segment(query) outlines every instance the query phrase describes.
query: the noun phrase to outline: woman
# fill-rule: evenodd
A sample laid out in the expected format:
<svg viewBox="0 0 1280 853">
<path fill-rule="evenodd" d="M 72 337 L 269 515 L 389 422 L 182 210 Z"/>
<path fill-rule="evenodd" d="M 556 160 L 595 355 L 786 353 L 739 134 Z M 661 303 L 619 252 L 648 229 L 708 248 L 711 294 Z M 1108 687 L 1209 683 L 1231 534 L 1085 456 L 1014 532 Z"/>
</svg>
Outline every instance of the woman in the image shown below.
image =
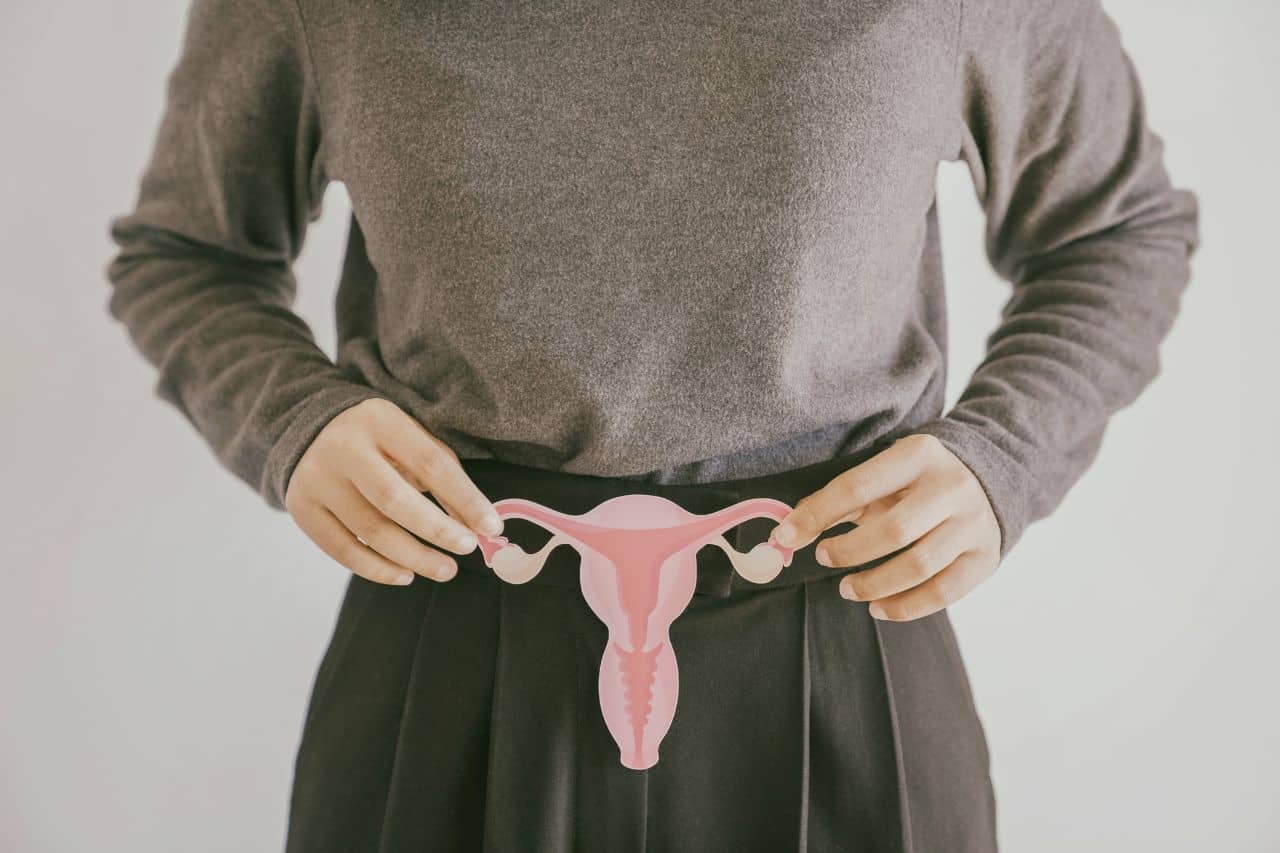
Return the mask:
<svg viewBox="0 0 1280 853">
<path fill-rule="evenodd" d="M 227 465 L 353 574 L 311 697 L 293 784 L 288 850 L 995 850 L 996 842 L 986 743 L 945 609 L 991 574 L 1030 522 L 1049 514 L 1095 456 L 1106 422 L 1156 375 L 1158 346 L 1174 319 L 1198 237 L 1196 198 L 1170 185 L 1131 64 L 1098 0 L 971 0 L 965 3 L 346 3 L 315 0 L 196 0 L 135 210 L 113 222 L 112 312 L 159 371 L 158 394 L 183 410 Z M 696 592 L 670 630 L 679 665 L 679 703 L 656 765 L 626 768 L 601 718 L 598 678 L 608 636 L 578 588 L 572 549 L 552 549 L 541 581 L 510 585 L 490 571 L 476 538 L 502 535 L 531 553 L 550 535 L 524 520 L 495 520 L 494 502 L 523 497 L 574 515 L 627 493 L 659 495 L 696 514 L 756 496 L 794 506 L 782 525 L 757 518 L 730 534 L 741 552 L 770 539 L 796 552 L 777 580 L 760 586 L 735 580 L 723 552 L 698 551 Z M 934 180 L 939 161 L 965 160 L 986 212 L 989 257 L 1014 290 L 985 357 L 956 406 L 944 414 L 945 324 Z M 339 351 L 332 363 L 292 311 L 292 266 L 328 181 L 345 183 L 354 211 L 338 299 Z"/>
</svg>

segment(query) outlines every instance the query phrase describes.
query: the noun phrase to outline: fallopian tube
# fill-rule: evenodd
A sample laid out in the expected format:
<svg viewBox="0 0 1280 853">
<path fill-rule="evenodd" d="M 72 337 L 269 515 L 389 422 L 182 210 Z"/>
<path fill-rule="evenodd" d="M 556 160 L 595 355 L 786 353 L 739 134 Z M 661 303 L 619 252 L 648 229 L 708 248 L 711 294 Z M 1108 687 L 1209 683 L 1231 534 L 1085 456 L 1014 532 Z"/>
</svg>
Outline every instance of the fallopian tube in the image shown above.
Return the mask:
<svg viewBox="0 0 1280 853">
<path fill-rule="evenodd" d="M 785 502 L 767 498 L 751 498 L 707 515 L 694 514 L 660 495 L 628 494 L 608 499 L 582 515 L 568 515 L 522 498 L 501 499 L 493 504 L 501 518 L 524 518 L 554 533 L 551 539 L 532 555 L 502 536 L 478 538 L 485 563 L 504 581 L 520 585 L 537 576 L 552 549 L 566 543 L 580 554 L 580 584 L 584 599 L 610 632 L 599 672 L 599 697 L 604 720 L 620 751 L 622 765 L 639 771 L 653 766 L 658 761 L 658 748 L 674 718 L 678 689 L 678 670 L 669 635 L 670 626 L 691 600 L 697 581 L 696 552 L 705 545 L 714 544 L 725 552 L 737 573 L 752 583 L 768 583 L 790 564 L 794 551 L 770 539 L 757 545 L 748 553 L 739 552 L 724 537 L 724 532 L 752 518 L 767 517 L 779 521 L 792 510 Z"/>
</svg>

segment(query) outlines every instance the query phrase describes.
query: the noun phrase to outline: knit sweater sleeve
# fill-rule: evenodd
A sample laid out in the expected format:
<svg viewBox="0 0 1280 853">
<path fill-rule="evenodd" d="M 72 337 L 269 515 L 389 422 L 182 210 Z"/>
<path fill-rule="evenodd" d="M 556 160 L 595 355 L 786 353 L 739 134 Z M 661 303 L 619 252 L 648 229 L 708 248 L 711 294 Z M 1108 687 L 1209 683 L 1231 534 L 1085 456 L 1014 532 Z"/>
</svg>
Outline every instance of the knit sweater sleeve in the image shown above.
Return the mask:
<svg viewBox="0 0 1280 853">
<path fill-rule="evenodd" d="M 316 344 L 308 326 L 291 310 L 296 290 L 292 269 L 308 224 L 317 217 L 326 180 L 316 92 L 297 6 L 269 0 L 193 0 L 180 55 L 168 79 L 165 106 L 133 210 L 112 220 L 109 231 L 119 250 L 107 267 L 110 313 L 125 326 L 134 344 L 159 373 L 155 391 L 194 424 L 223 464 L 261 494 L 270 506 L 280 510 L 293 466 L 325 423 L 345 408 L 377 394 L 339 369 Z"/>
<path fill-rule="evenodd" d="M 968 166 L 986 216 L 986 249 L 994 269 L 1011 284 L 1011 293 L 982 360 L 953 409 L 919 429 L 935 436 L 972 469 L 990 499 L 1001 529 L 1002 559 L 1030 523 L 1050 513 L 1096 457 L 1109 417 L 1132 401 L 1159 372 L 1159 346 L 1175 320 L 1199 238 L 1197 197 L 1172 187 L 1162 161 L 1163 141 L 1149 129 L 1141 87 L 1114 23 L 1095 0 L 969 0 L 964 4 L 957 64 L 957 154 Z"/>
</svg>

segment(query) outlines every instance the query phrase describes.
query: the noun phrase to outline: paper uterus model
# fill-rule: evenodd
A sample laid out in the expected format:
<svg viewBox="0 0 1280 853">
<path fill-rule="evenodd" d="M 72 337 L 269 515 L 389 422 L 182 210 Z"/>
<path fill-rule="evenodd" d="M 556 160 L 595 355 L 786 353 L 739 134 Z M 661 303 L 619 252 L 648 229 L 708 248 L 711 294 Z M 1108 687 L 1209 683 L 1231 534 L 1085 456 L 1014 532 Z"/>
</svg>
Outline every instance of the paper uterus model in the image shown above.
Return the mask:
<svg viewBox="0 0 1280 853">
<path fill-rule="evenodd" d="M 755 497 L 706 515 L 693 514 L 664 497 L 645 494 L 628 494 L 608 499 L 582 515 L 568 515 L 525 499 L 502 499 L 493 504 L 500 517 L 528 519 L 554 533 L 551 539 L 532 555 L 502 536 L 478 538 L 484 561 L 504 581 L 522 584 L 539 574 L 551 549 L 567 543 L 580 554 L 580 588 L 589 607 L 608 628 L 609 636 L 599 672 L 599 697 L 604 720 L 621 753 L 621 764 L 638 771 L 656 765 L 660 743 L 673 721 L 678 691 L 678 670 L 668 631 L 690 601 L 697 582 L 696 552 L 705 545 L 714 544 L 725 552 L 737 573 L 753 583 L 768 583 L 790 564 L 794 551 L 770 539 L 744 553 L 733 548 L 723 536 L 724 532 L 752 518 L 767 517 L 779 521 L 793 509 L 782 501 Z"/>
</svg>

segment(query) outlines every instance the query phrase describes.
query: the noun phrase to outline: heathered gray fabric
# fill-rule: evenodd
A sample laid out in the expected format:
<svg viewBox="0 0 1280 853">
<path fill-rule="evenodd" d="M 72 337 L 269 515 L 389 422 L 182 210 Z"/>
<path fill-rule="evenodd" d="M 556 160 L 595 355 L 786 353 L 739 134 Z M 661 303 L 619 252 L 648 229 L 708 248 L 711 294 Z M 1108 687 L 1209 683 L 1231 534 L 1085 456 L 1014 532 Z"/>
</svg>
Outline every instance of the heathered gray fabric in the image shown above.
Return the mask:
<svg viewBox="0 0 1280 853">
<path fill-rule="evenodd" d="M 614 2 L 470 3 L 196 0 L 135 210 L 112 221 L 111 309 L 159 372 L 158 393 L 182 409 L 227 466 L 279 509 L 294 464 L 328 419 L 373 395 L 392 399 L 464 457 L 681 484 L 770 473 L 862 447 L 879 437 L 926 430 L 971 466 L 994 503 L 1006 553 L 1030 522 L 1050 512 L 1094 457 L 1108 416 L 1132 400 L 1158 371 L 1157 347 L 1173 322 L 1199 236 L 1196 197 L 1170 185 L 1133 70 L 1112 21 L 1094 0 L 969 0 L 958 2 Z M 1013 293 L 983 364 L 957 406 L 944 416 L 945 315 L 934 192 L 938 162 L 964 159 L 988 216 L 987 252 Z M 333 365 L 289 306 L 296 288 L 290 269 L 329 180 L 347 185 L 355 218 L 339 301 L 339 363 Z"/>
</svg>

